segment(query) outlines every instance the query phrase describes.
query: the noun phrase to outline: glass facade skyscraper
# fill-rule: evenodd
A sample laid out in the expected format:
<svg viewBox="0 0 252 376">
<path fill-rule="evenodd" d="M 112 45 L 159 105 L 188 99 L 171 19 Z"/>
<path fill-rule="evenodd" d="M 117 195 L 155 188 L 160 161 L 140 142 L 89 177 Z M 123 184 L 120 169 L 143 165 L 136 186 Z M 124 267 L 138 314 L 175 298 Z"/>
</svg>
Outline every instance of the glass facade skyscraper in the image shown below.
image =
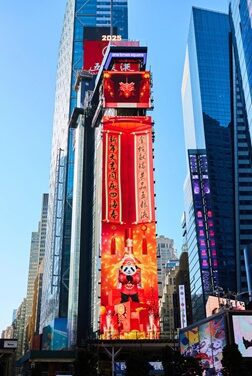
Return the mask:
<svg viewBox="0 0 252 376">
<path fill-rule="evenodd" d="M 68 127 L 70 116 L 76 104 L 76 94 L 74 87 L 77 72 L 83 67 L 83 57 L 85 53 L 83 45 L 84 26 L 110 27 L 112 21 L 112 26 L 117 28 L 117 33 L 126 39 L 128 35 L 127 16 L 127 0 L 112 0 L 108 1 L 98 0 L 68 0 L 67 3 L 59 50 L 57 70 L 55 102 L 53 125 L 52 152 L 51 157 L 48 216 L 48 226 L 46 244 L 41 311 L 40 331 L 56 317 L 67 317 L 68 305 L 68 296 L 71 233 L 72 211 L 74 157 L 75 153 L 74 140 L 74 130 Z"/>
<path fill-rule="evenodd" d="M 42 207 L 40 220 L 38 226 L 38 232 L 32 232 L 31 238 L 30 255 L 28 277 L 27 289 L 26 302 L 26 325 L 32 313 L 32 307 L 34 295 L 34 284 L 38 271 L 40 265 L 44 256 L 45 252 L 45 243 L 47 227 L 47 222 L 48 200 L 48 194 L 44 193 L 42 199 Z"/>
<path fill-rule="evenodd" d="M 232 19 L 233 25 L 233 32 L 235 37 L 238 57 L 241 71 L 242 84 L 244 93 L 245 102 L 248 118 L 250 133 L 251 135 L 252 129 L 252 41 L 252 0 L 232 0 L 230 6 L 230 15 Z"/>
<path fill-rule="evenodd" d="M 250 153 L 251 149 L 239 62 L 237 56 L 236 39 L 232 31 L 232 18 L 225 14 L 193 8 L 186 54 L 182 87 L 182 95 L 186 148 L 188 155 L 188 176 L 185 184 L 187 229 L 187 241 L 188 245 L 191 289 L 194 320 L 204 317 L 204 308 L 207 296 L 217 290 L 232 291 L 238 291 L 246 289 L 246 280 L 243 253 L 244 245 L 251 242 L 250 237 L 249 224 L 251 212 L 245 205 L 250 203 L 244 197 L 244 187 L 249 186 L 252 172 Z"/>
</svg>

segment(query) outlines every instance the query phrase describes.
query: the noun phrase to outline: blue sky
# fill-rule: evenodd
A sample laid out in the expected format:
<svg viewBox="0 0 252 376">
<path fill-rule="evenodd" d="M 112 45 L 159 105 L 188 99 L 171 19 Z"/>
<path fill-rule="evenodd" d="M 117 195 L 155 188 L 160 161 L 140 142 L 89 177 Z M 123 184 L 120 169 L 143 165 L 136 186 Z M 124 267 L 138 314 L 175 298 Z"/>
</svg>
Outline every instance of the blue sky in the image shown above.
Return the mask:
<svg viewBox="0 0 252 376">
<path fill-rule="evenodd" d="M 1 207 L 0 228 L 0 331 L 10 324 L 13 309 L 18 307 L 26 293 L 31 233 L 36 231 L 40 214 L 42 201 L 42 193 L 48 191 L 55 81 L 58 48 L 66 0 L 20 1 L 16 0 L 9 2 L 3 0 L 0 4 L 0 112 L 1 130 L 0 145 L 2 182 L 0 186 Z M 148 63 L 153 73 L 155 109 L 152 113 L 155 123 L 156 138 L 155 145 L 155 173 L 157 201 L 157 233 L 165 235 L 174 239 L 179 251 L 182 243 L 180 223 L 183 210 L 183 183 L 186 171 L 181 100 L 180 91 L 187 36 L 192 5 L 226 12 L 228 8 L 228 0 L 186 0 L 180 1 L 154 0 L 129 0 L 129 38 L 135 40 L 139 40 L 149 48 Z"/>
</svg>

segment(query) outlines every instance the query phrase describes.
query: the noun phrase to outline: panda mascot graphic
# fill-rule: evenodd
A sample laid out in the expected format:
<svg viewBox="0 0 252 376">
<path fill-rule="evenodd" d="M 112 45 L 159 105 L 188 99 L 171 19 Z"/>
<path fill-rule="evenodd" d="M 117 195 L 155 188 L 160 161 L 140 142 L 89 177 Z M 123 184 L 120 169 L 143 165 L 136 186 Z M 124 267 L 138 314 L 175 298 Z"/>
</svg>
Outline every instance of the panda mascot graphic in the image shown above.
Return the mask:
<svg viewBox="0 0 252 376">
<path fill-rule="evenodd" d="M 137 261 L 133 255 L 127 255 L 123 258 L 121 266 L 119 270 L 119 276 L 118 278 L 121 285 L 121 304 L 130 300 L 134 302 L 139 302 L 138 289 L 141 282 L 141 269 L 137 265 Z"/>
</svg>

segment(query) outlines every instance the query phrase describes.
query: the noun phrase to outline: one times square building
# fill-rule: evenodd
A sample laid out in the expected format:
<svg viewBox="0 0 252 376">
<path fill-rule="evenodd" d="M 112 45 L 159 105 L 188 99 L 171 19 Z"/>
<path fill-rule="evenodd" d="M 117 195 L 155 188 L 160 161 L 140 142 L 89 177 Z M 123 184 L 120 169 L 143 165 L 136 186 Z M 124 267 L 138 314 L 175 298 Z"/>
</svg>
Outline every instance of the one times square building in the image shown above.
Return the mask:
<svg viewBox="0 0 252 376">
<path fill-rule="evenodd" d="M 73 177 L 75 154 L 75 130 L 68 127 L 70 116 L 76 104 L 76 93 L 74 89 L 77 73 L 83 66 L 83 45 L 85 39 L 100 40 L 103 35 L 117 34 L 123 39 L 128 39 L 128 17 L 127 0 L 112 0 L 108 1 L 98 0 L 67 0 L 63 28 L 59 47 L 57 71 L 55 101 L 51 158 L 48 215 L 48 226 L 46 243 L 41 312 L 40 332 L 56 318 L 66 318 L 68 309 L 69 275 L 72 213 Z"/>
<path fill-rule="evenodd" d="M 185 138 L 188 173 L 184 186 L 186 214 L 186 236 L 188 248 L 193 317 L 195 321 L 205 316 L 205 303 L 209 295 L 231 292 L 236 295 L 248 290 L 244 260 L 244 248 L 252 242 L 252 189 L 251 140 L 249 126 L 249 103 L 251 103 L 249 77 L 249 66 L 240 60 L 248 61 L 248 54 L 252 59 L 251 48 L 251 40 L 245 34 L 251 33 L 251 25 L 248 21 L 251 14 L 248 1 L 234 1 L 230 8 L 230 15 L 196 8 L 193 8 L 186 52 L 182 86 L 182 96 Z"/>
</svg>

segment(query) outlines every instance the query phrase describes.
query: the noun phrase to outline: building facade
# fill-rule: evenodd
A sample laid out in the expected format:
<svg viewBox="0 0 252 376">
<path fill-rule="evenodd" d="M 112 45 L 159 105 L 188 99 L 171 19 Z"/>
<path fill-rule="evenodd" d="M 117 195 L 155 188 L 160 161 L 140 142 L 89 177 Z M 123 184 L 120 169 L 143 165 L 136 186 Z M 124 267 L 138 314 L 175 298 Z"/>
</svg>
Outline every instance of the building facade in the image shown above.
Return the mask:
<svg viewBox="0 0 252 376">
<path fill-rule="evenodd" d="M 38 231 L 32 233 L 30 251 L 30 256 L 28 274 L 27 290 L 26 301 L 26 325 L 28 322 L 29 318 L 32 314 L 32 307 L 34 295 L 34 285 L 37 275 L 39 267 L 44 257 L 45 253 L 45 245 L 47 226 L 48 201 L 48 194 L 44 193 L 42 199 L 42 205 L 40 219 L 38 226 Z"/>
<path fill-rule="evenodd" d="M 162 294 L 163 284 L 165 278 L 165 274 L 167 266 L 167 262 L 170 260 L 176 260 L 177 258 L 176 250 L 174 244 L 174 240 L 166 237 L 162 235 L 161 235 L 157 237 L 157 252 L 158 274 L 159 296 L 161 297 Z"/>
<path fill-rule="evenodd" d="M 36 277 L 38 269 L 39 251 L 39 231 L 35 232 L 32 232 L 31 242 L 30 253 L 29 267 L 28 276 L 27 290 L 26 301 L 26 325 L 28 321 L 28 320 L 32 313 L 32 306 L 34 290 L 34 284 Z M 40 223 L 39 226 L 40 228 Z"/>
<path fill-rule="evenodd" d="M 169 337 L 167 338 L 173 339 L 177 338 L 177 329 L 175 321 L 174 310 L 174 297 L 176 290 L 176 278 L 179 268 L 179 262 L 168 267 L 167 267 L 164 279 L 161 298 L 159 304 L 160 324 L 162 336 Z"/>
<path fill-rule="evenodd" d="M 8 326 L 7 326 L 5 330 L 2 331 L 1 338 L 8 339 L 14 338 L 14 329 L 12 325 Z"/>
<path fill-rule="evenodd" d="M 17 339 L 18 340 L 17 344 L 16 357 L 18 359 L 23 355 L 25 351 L 26 333 L 26 326 L 25 328 L 26 320 L 26 299 L 25 297 L 17 310 L 16 318 L 13 323 L 14 330 L 13 334 L 13 338 Z"/>
<path fill-rule="evenodd" d="M 233 31 L 232 18 L 226 14 L 193 8 L 185 60 L 182 88 L 182 95 L 185 137 L 188 171 L 188 175 L 185 181 L 186 233 L 189 258 L 190 279 L 194 319 L 199 319 L 205 316 L 205 303 L 208 295 L 221 289 L 237 292 L 247 289 L 243 250 L 245 245 L 251 242 L 251 232 L 250 228 L 251 214 L 249 198 L 251 182 L 251 145 L 241 72 L 237 50 L 237 40 Z"/>
<path fill-rule="evenodd" d="M 83 51 L 84 27 L 93 27 L 106 28 L 106 34 L 110 35 L 115 28 L 122 38 L 127 38 L 127 1 L 115 0 L 107 2 L 96 0 L 68 0 L 67 2 L 63 28 L 60 43 L 57 71 L 52 147 L 50 174 L 48 222 L 48 231 L 46 241 L 45 264 L 43 282 L 41 318 L 40 331 L 56 317 L 67 317 L 68 307 L 68 296 L 70 253 L 72 214 L 73 178 L 75 149 L 74 144 L 74 129 L 68 127 L 70 116 L 76 104 L 76 92 L 74 88 L 77 73 L 83 66 Z"/>
</svg>

